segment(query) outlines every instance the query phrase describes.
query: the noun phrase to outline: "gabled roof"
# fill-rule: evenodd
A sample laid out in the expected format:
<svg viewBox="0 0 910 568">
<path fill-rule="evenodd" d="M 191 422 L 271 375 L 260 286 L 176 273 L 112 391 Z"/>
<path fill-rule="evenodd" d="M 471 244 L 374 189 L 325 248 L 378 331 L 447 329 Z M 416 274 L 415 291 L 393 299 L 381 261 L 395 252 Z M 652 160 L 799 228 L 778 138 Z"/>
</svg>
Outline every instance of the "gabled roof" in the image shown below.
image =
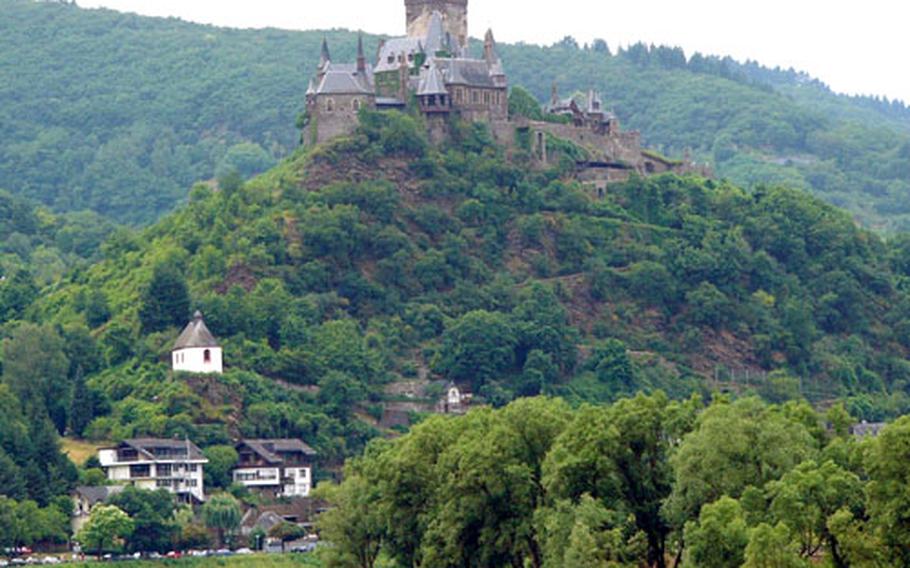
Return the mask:
<svg viewBox="0 0 910 568">
<path fill-rule="evenodd" d="M 435 63 L 443 72 L 446 84 L 452 84 L 486 88 L 495 88 L 499 86 L 494 81 L 491 72 L 491 66 L 485 60 L 458 58 L 436 58 Z"/>
<path fill-rule="evenodd" d="M 422 39 L 413 37 L 402 37 L 387 40 L 381 47 L 375 69 L 376 72 L 396 71 L 400 68 L 401 64 L 398 60 L 398 55 L 417 54 L 425 52 Z M 390 63 L 388 60 L 390 56 L 394 60 Z"/>
<path fill-rule="evenodd" d="M 283 463 L 283 458 L 278 454 L 285 453 L 302 453 L 308 456 L 316 456 L 316 451 L 299 439 L 250 439 L 248 440 L 243 440 L 237 445 L 248 447 L 268 463 L 276 464 Z"/>
<path fill-rule="evenodd" d="M 111 497 L 123 491 L 124 486 L 120 485 L 115 485 L 111 486 L 80 486 L 75 489 L 75 493 L 87 502 L 90 507 L 96 504 L 105 502 Z"/>
<path fill-rule="evenodd" d="M 218 343 L 205 324 L 201 312 L 196 311 L 192 320 L 184 329 L 176 341 L 173 350 L 175 351 L 190 348 L 210 348 L 219 347 Z"/>
<path fill-rule="evenodd" d="M 364 74 L 357 71 L 356 65 L 330 63 L 316 88 L 316 94 L 331 94 L 340 95 L 344 94 L 357 95 L 372 95 L 374 92 L 369 71 Z"/>
<path fill-rule="evenodd" d="M 134 449 L 149 459 L 155 459 L 156 457 L 154 450 L 158 449 L 181 450 L 188 450 L 188 455 L 186 459 L 195 460 L 204 460 L 206 459 L 198 446 L 187 440 L 155 438 L 134 438 L 121 441 L 120 447 L 126 446 Z"/>
</svg>

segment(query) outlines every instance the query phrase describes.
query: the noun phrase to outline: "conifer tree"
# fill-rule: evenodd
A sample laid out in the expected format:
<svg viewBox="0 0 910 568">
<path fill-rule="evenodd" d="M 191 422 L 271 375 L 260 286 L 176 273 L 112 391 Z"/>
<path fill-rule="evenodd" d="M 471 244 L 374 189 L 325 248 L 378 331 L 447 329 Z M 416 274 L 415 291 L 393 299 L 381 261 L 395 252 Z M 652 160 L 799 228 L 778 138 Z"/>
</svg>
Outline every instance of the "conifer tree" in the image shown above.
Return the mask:
<svg viewBox="0 0 910 568">
<path fill-rule="evenodd" d="M 190 306 L 190 300 L 186 281 L 184 276 L 177 266 L 172 263 L 167 262 L 157 265 L 154 270 L 152 278 L 147 288 L 142 293 L 139 314 L 142 325 L 143 331 L 148 333 L 161 331 L 170 326 L 178 326 L 184 324 L 189 314 Z"/>
<path fill-rule="evenodd" d="M 94 398 L 90 390 L 88 389 L 82 368 L 78 366 L 74 380 L 72 400 L 69 416 L 69 427 L 71 432 L 74 436 L 81 437 L 85 429 L 94 417 Z"/>
</svg>

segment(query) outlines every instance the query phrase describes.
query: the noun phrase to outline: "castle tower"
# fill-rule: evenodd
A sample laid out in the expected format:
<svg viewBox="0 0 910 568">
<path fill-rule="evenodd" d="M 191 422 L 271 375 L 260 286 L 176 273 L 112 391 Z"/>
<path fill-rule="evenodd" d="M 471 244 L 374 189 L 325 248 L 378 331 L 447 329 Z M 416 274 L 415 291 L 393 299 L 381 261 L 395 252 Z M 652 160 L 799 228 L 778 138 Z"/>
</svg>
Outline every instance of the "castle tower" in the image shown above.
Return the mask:
<svg viewBox="0 0 910 568">
<path fill-rule="evenodd" d="M 426 37 L 429 30 L 429 25 L 433 12 L 439 12 L 443 17 L 444 28 L 446 33 L 451 39 L 454 45 L 460 50 L 464 50 L 467 45 L 468 37 L 467 14 L 467 6 L 468 0 L 405 0 L 407 21 L 407 36 L 412 37 Z"/>
</svg>

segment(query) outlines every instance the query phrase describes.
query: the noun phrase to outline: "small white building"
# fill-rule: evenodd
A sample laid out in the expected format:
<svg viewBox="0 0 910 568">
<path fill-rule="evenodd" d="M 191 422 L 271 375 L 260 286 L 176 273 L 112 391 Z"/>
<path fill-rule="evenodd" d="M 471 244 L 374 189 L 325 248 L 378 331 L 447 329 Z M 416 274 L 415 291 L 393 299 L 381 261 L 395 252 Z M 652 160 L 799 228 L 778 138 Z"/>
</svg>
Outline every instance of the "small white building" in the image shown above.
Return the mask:
<svg viewBox="0 0 910 568">
<path fill-rule="evenodd" d="M 201 502 L 205 500 L 203 484 L 203 467 L 208 461 L 197 446 L 188 440 L 179 440 L 142 438 L 126 440 L 114 447 L 100 449 L 98 457 L 101 465 L 109 481 L 123 485 L 129 485 L 148 490 L 166 489 L 187 502 Z"/>
<path fill-rule="evenodd" d="M 91 511 L 96 505 L 106 503 L 109 499 L 123 490 L 123 486 L 115 485 L 117 486 L 80 486 L 75 489 L 72 495 L 73 501 L 73 512 L 71 520 L 71 524 L 72 534 L 78 534 L 89 520 Z"/>
<path fill-rule="evenodd" d="M 204 374 L 216 373 L 221 374 L 223 370 L 222 350 L 214 337 L 205 324 L 202 313 L 196 310 L 192 321 L 185 328 L 176 341 L 172 351 L 172 367 L 174 371 Z"/>
<path fill-rule="evenodd" d="M 317 452 L 299 439 L 275 439 L 273 440 L 244 440 L 236 445 L 239 459 L 232 473 L 234 482 L 271 497 L 308 497 L 312 488 L 312 461 Z"/>
</svg>

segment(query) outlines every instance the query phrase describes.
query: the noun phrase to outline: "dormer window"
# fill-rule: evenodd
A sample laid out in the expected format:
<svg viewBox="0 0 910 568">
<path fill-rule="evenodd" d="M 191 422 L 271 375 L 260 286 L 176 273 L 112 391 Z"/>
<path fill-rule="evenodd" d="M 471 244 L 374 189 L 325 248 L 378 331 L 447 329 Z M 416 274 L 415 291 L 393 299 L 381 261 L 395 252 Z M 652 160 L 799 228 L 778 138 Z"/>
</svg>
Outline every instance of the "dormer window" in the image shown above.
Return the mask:
<svg viewBox="0 0 910 568">
<path fill-rule="evenodd" d="M 388 63 L 391 64 L 395 63 L 395 57 L 394 55 L 390 55 L 387 60 Z"/>
</svg>

